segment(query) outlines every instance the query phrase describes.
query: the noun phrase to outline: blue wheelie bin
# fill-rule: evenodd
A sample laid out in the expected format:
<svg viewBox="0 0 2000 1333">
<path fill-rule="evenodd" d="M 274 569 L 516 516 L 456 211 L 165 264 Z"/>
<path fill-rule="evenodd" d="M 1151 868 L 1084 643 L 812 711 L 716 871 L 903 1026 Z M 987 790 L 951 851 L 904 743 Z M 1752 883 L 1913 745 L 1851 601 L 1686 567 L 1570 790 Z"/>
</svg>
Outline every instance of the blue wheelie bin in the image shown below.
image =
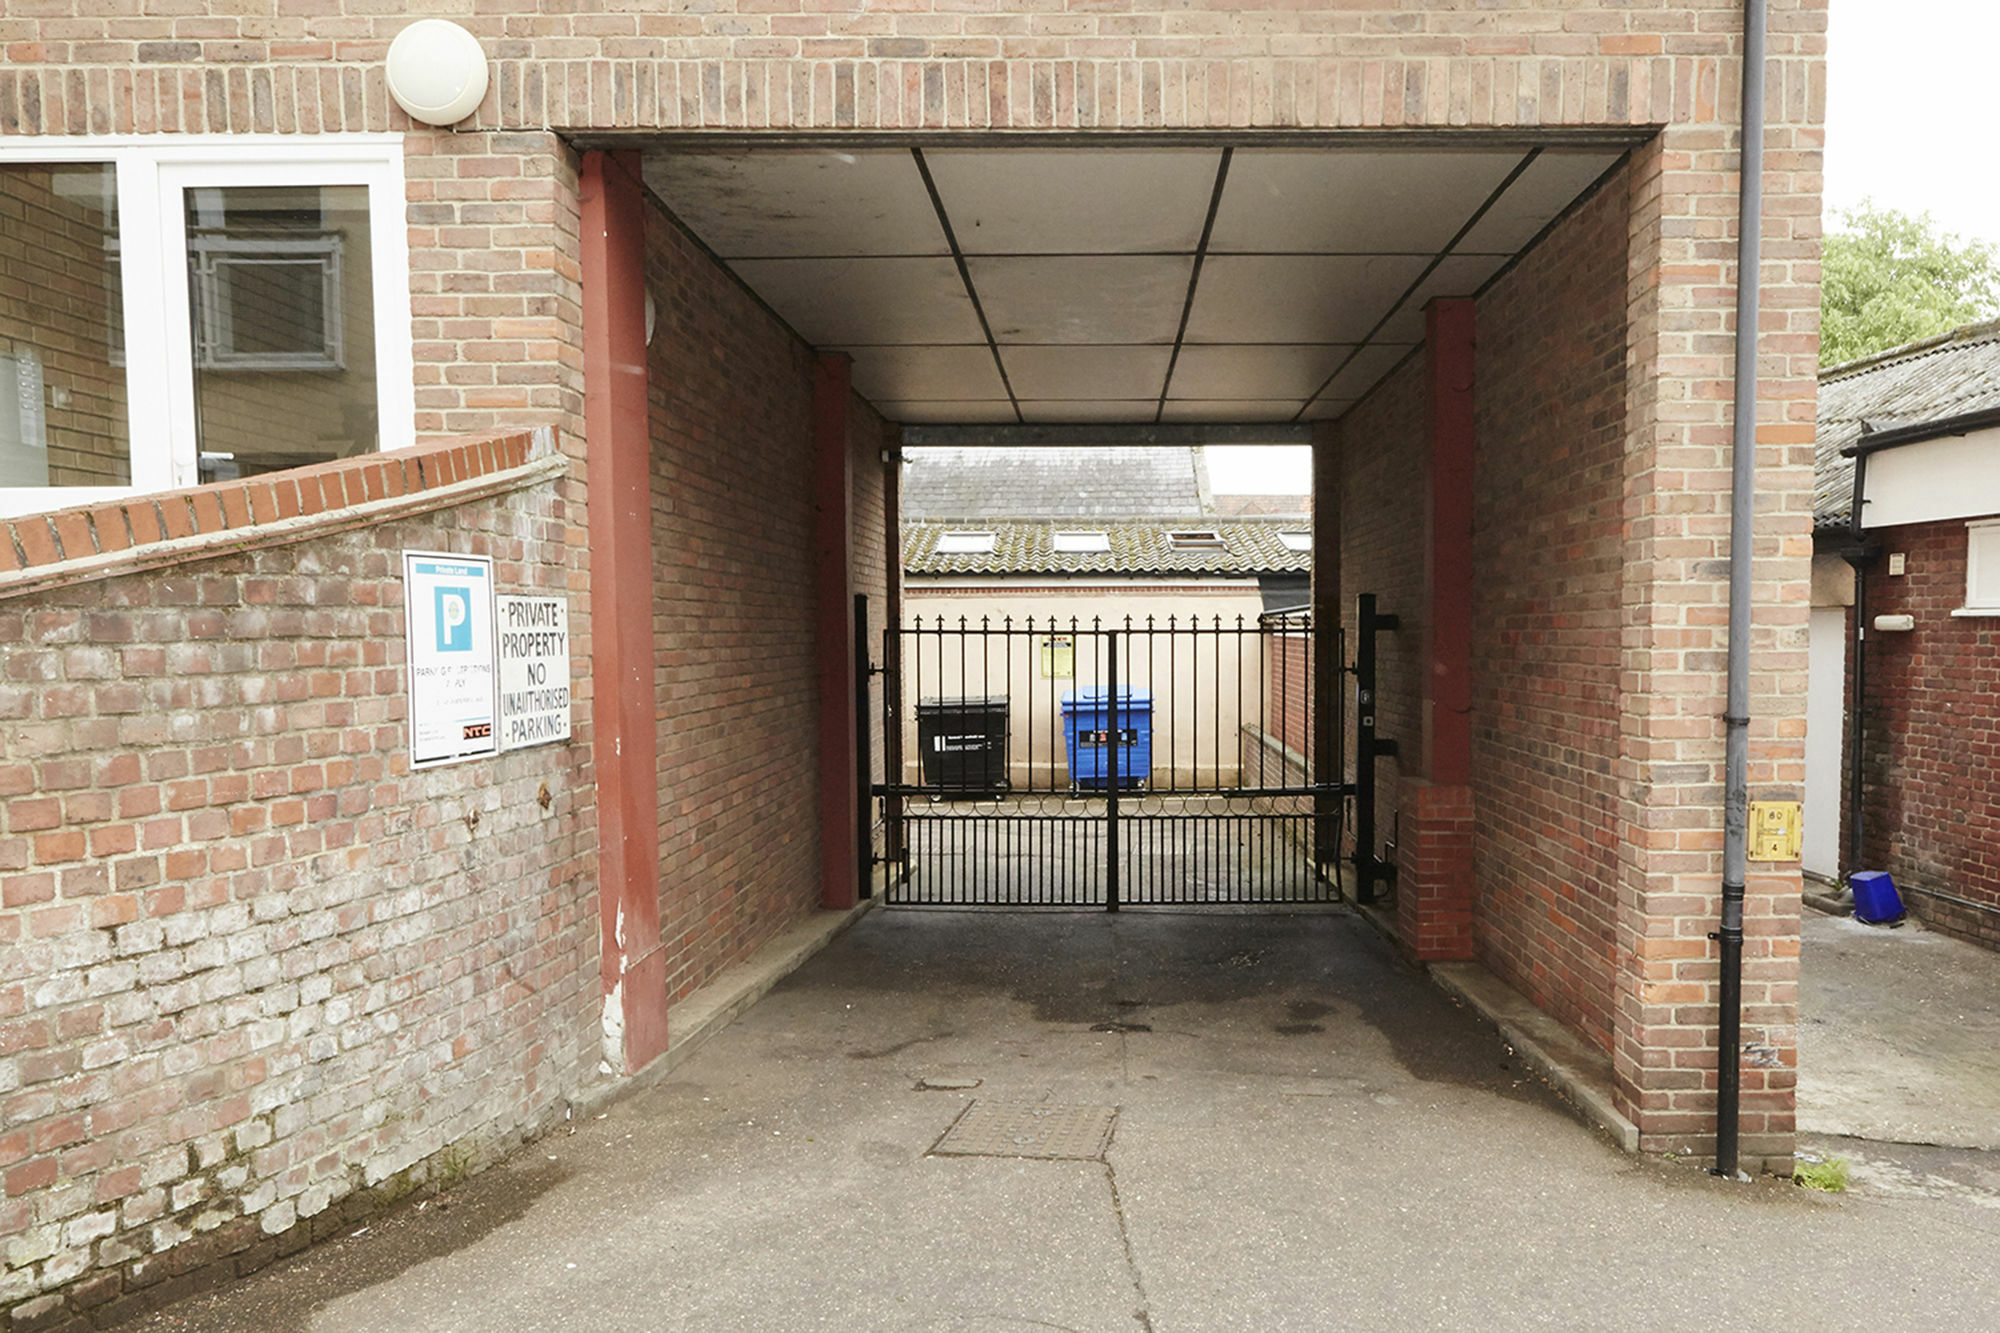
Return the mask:
<svg viewBox="0 0 2000 1333">
<path fill-rule="evenodd" d="M 1097 687 L 1065 691 L 1061 703 L 1071 783 L 1074 788 L 1104 788 L 1110 782 L 1115 738 L 1117 785 L 1122 789 L 1138 787 L 1150 779 L 1153 704 L 1148 691 L 1120 688 L 1114 709 L 1109 690 Z"/>
</svg>

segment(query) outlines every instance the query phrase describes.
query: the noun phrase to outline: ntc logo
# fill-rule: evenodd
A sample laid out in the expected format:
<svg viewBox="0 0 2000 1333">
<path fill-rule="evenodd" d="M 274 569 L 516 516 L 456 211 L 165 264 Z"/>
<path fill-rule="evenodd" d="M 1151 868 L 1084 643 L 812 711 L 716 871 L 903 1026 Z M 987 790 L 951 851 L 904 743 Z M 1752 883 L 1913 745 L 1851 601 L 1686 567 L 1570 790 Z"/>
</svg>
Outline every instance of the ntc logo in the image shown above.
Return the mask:
<svg viewBox="0 0 2000 1333">
<path fill-rule="evenodd" d="M 472 647 L 472 632 L 470 622 L 470 587 L 447 587 L 435 588 L 435 612 L 436 650 L 440 652 L 469 652 Z"/>
</svg>

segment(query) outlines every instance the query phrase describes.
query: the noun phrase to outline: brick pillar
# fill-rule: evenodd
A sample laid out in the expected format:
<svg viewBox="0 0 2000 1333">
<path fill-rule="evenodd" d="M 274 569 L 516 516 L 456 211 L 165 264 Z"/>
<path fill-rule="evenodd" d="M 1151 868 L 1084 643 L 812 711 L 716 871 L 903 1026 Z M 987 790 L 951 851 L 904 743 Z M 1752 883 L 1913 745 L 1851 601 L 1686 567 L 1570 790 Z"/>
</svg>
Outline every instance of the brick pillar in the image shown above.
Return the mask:
<svg viewBox="0 0 2000 1333">
<path fill-rule="evenodd" d="M 1420 777 L 1406 776 L 1400 788 L 1397 869 L 1398 930 L 1405 947 L 1425 962 L 1473 957 L 1473 898 L 1470 685 L 1474 431 L 1473 401 L 1474 303 L 1468 298 L 1434 300 L 1426 310 L 1426 379 L 1430 413 L 1424 484 L 1424 555 L 1427 611 L 1421 622 L 1422 723 Z"/>
<path fill-rule="evenodd" d="M 1630 193 L 1623 604 L 1618 781 L 1623 796 L 1612 1049 L 1618 1102 L 1640 1128 L 1642 1150 L 1706 1157 L 1714 1150 L 1719 958 L 1712 939 L 1720 909 L 1734 290 L 1737 154 L 1731 136 L 1708 126 L 1671 126 L 1634 154 Z M 1817 132 L 1773 124 L 1767 142 L 1763 313 L 1751 677 L 1749 798 L 1797 800 L 1803 783 L 1804 629 L 1808 620 L 1815 392 Z M 1793 1150 L 1800 886 L 1798 865 L 1751 863 L 1746 887 L 1742 1049 L 1726 1054 L 1741 1065 L 1740 1151 L 1743 1168 L 1788 1170 Z"/>
<path fill-rule="evenodd" d="M 847 423 L 851 362 L 844 354 L 821 354 L 814 372 L 814 456 L 816 647 L 819 690 L 819 764 L 822 903 L 829 908 L 851 908 L 858 898 L 856 733 L 852 588 L 852 532 L 853 488 Z"/>
<path fill-rule="evenodd" d="M 650 454 L 645 329 L 645 210 L 637 153 L 592 151 L 584 154 L 579 188 L 585 377 L 585 443 L 591 583 L 593 747 L 596 763 L 605 1055 L 624 1072 L 635 1072 L 667 1048 L 667 1006 L 659 911 L 657 742 L 652 669 L 652 569 Z"/>
</svg>

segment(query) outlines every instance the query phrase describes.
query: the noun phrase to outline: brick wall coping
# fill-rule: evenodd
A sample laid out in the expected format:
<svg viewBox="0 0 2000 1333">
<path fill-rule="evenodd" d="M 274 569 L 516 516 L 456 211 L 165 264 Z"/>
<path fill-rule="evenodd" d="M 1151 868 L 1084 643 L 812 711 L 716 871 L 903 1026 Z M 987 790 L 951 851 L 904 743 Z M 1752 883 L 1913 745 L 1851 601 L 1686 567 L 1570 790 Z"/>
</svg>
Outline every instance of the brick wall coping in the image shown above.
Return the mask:
<svg viewBox="0 0 2000 1333">
<path fill-rule="evenodd" d="M 297 542 L 352 528 L 449 507 L 527 487 L 565 474 L 569 461 L 556 451 L 552 430 L 542 427 L 504 435 L 452 438 L 237 480 L 0 520 L 0 598 L 262 547 Z"/>
</svg>

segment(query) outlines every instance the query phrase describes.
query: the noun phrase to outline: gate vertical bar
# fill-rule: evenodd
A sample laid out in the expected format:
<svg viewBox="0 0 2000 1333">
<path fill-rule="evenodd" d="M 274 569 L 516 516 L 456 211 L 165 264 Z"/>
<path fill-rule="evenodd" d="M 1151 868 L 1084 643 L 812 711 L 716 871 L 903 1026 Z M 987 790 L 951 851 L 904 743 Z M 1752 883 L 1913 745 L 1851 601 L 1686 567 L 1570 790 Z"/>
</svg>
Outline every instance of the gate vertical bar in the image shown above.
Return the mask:
<svg viewBox="0 0 2000 1333">
<path fill-rule="evenodd" d="M 873 897 L 874 838 L 873 799 L 873 755 L 869 695 L 872 672 L 870 660 L 868 595 L 855 593 L 853 600 L 854 632 L 854 679 L 856 718 L 856 833 L 857 895 L 863 899 Z"/>
<path fill-rule="evenodd" d="M 1106 790 L 1106 911 L 1115 913 L 1120 910 L 1119 754 L 1120 750 L 1119 675 L 1117 630 L 1106 631 L 1106 664 L 1108 716 Z"/>
<path fill-rule="evenodd" d="M 883 630 L 883 727 L 885 794 L 883 798 L 883 856 L 890 878 L 898 877 L 907 870 L 903 814 L 905 798 L 898 790 L 906 781 L 902 721 L 903 717 L 902 632 L 900 625 L 892 621 Z"/>
</svg>

